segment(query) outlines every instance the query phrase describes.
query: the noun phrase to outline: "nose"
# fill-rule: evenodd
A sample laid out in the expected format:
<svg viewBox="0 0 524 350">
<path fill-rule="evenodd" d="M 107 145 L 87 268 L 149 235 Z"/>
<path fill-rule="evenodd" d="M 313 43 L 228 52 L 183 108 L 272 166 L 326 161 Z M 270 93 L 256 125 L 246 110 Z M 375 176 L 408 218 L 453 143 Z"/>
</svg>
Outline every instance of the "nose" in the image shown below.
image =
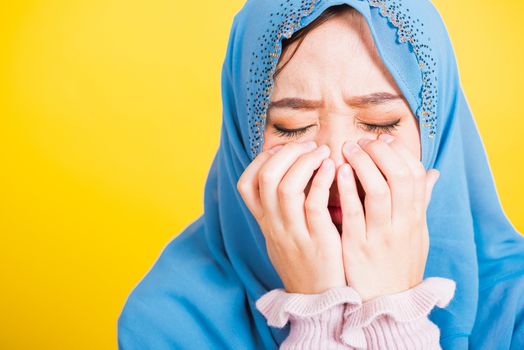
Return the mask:
<svg viewBox="0 0 524 350">
<path fill-rule="evenodd" d="M 361 138 L 366 136 L 355 124 L 351 115 L 354 112 L 344 110 L 341 112 L 337 111 L 332 111 L 327 119 L 322 124 L 316 136 L 316 141 L 319 146 L 323 144 L 327 145 L 330 149 L 330 157 L 334 162 L 336 170 L 342 165 L 347 162 L 342 149 L 346 143 L 356 143 Z"/>
<path fill-rule="evenodd" d="M 338 169 L 342 164 L 347 163 L 346 159 L 343 152 L 343 146 L 347 143 L 355 142 L 359 140 L 354 134 L 353 136 L 341 137 L 333 137 L 328 140 L 323 140 L 325 141 L 319 140 L 317 145 L 326 144 L 330 148 L 331 152 L 329 157 L 333 160 L 335 164 L 335 168 Z"/>
</svg>

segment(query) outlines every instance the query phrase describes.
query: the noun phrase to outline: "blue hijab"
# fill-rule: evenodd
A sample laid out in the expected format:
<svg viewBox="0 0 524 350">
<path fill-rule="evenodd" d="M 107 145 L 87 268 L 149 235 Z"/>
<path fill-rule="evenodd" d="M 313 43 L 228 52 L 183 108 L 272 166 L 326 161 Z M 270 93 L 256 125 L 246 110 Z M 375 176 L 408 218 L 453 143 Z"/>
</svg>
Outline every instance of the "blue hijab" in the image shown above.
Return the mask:
<svg viewBox="0 0 524 350">
<path fill-rule="evenodd" d="M 265 115 L 273 82 L 272 75 L 281 52 L 281 40 L 310 23 L 329 6 L 346 3 L 359 11 L 367 21 L 381 57 L 403 93 L 419 122 L 422 148 L 422 162 L 426 169 L 437 168 L 440 172 L 427 213 L 430 248 L 424 277 L 437 276 L 451 278 L 457 282 L 455 297 L 445 309 L 433 309 L 429 317 L 441 329 L 441 343 L 444 349 L 510 349 L 524 344 L 524 237 L 514 228 L 501 207 L 484 147 L 461 87 L 455 56 L 445 27 L 438 13 L 428 0 L 381 1 L 377 0 L 249 0 L 234 17 L 222 72 L 223 117 L 219 147 L 213 159 L 205 185 L 204 213 L 187 227 L 165 247 L 151 269 L 130 294 L 118 320 L 118 344 L 121 349 L 276 349 L 289 333 L 289 325 L 281 329 L 268 327 L 265 319 L 255 307 L 255 301 L 268 290 L 284 287 L 267 255 L 264 238 L 256 221 L 244 203 L 236 188 L 239 177 L 262 148 Z"/>
</svg>

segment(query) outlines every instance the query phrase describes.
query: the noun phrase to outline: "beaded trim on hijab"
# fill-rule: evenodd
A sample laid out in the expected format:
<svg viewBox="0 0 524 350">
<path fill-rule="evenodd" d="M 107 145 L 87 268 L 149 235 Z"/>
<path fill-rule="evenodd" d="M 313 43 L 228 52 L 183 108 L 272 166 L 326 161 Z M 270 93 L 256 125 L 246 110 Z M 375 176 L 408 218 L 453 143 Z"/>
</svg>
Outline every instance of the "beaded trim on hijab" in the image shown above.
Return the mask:
<svg viewBox="0 0 524 350">
<path fill-rule="evenodd" d="M 313 9 L 320 4 L 323 0 L 301 0 L 298 5 L 290 4 L 291 0 L 285 0 L 280 3 L 281 10 L 270 13 L 271 28 L 257 38 L 260 43 L 258 52 L 252 52 L 250 72 L 251 78 L 247 83 L 248 98 L 246 103 L 249 125 L 249 138 L 252 160 L 260 153 L 263 139 L 263 130 L 265 126 L 267 109 L 270 101 L 270 97 L 274 84 L 273 77 L 281 52 L 281 45 L 282 39 L 291 37 L 300 27 L 302 19 L 310 14 Z M 437 89 L 435 69 L 436 63 L 431 53 L 433 49 L 423 42 L 428 42 L 430 38 L 424 38 L 423 23 L 418 19 L 411 16 L 408 9 L 403 6 L 402 0 L 360 0 L 368 2 L 370 6 L 378 9 L 380 14 L 396 27 L 398 40 L 402 43 L 408 42 L 411 46 L 416 57 L 422 75 L 421 102 L 417 111 L 417 116 L 423 120 L 423 126 L 429 129 L 428 137 L 432 139 L 436 132 L 436 105 Z M 260 59 L 262 68 L 253 66 Z"/>
</svg>

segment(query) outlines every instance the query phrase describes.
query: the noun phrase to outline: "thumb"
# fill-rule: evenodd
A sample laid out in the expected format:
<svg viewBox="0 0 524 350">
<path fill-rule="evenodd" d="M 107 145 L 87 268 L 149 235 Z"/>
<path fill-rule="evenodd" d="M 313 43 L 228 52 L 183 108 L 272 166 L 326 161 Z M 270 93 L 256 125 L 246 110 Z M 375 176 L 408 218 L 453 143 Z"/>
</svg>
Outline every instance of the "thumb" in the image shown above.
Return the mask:
<svg viewBox="0 0 524 350">
<path fill-rule="evenodd" d="M 433 189 L 440 175 L 440 172 L 436 169 L 429 169 L 426 175 L 426 210 L 430 202 Z"/>
</svg>

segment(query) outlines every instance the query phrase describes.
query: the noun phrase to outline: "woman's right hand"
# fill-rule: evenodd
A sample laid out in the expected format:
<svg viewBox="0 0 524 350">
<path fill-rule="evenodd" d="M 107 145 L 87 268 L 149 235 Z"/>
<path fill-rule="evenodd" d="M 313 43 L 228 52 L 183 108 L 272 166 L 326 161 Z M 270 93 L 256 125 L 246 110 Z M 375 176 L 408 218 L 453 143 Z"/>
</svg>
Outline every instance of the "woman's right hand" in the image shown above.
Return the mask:
<svg viewBox="0 0 524 350">
<path fill-rule="evenodd" d="M 300 143 L 290 142 L 280 147 L 278 146 L 260 153 L 248 166 L 239 179 L 237 188 L 247 206 L 257 221 L 265 237 L 268 255 L 283 283 L 287 292 L 292 293 L 314 294 L 323 292 L 329 288 L 346 285 L 340 234 L 332 221 L 328 210 L 329 190 L 334 179 L 336 171 L 334 162 L 329 158 L 330 150 L 325 144 L 317 148 L 315 142 Z M 318 168 L 306 197 L 305 188 Z"/>
</svg>

